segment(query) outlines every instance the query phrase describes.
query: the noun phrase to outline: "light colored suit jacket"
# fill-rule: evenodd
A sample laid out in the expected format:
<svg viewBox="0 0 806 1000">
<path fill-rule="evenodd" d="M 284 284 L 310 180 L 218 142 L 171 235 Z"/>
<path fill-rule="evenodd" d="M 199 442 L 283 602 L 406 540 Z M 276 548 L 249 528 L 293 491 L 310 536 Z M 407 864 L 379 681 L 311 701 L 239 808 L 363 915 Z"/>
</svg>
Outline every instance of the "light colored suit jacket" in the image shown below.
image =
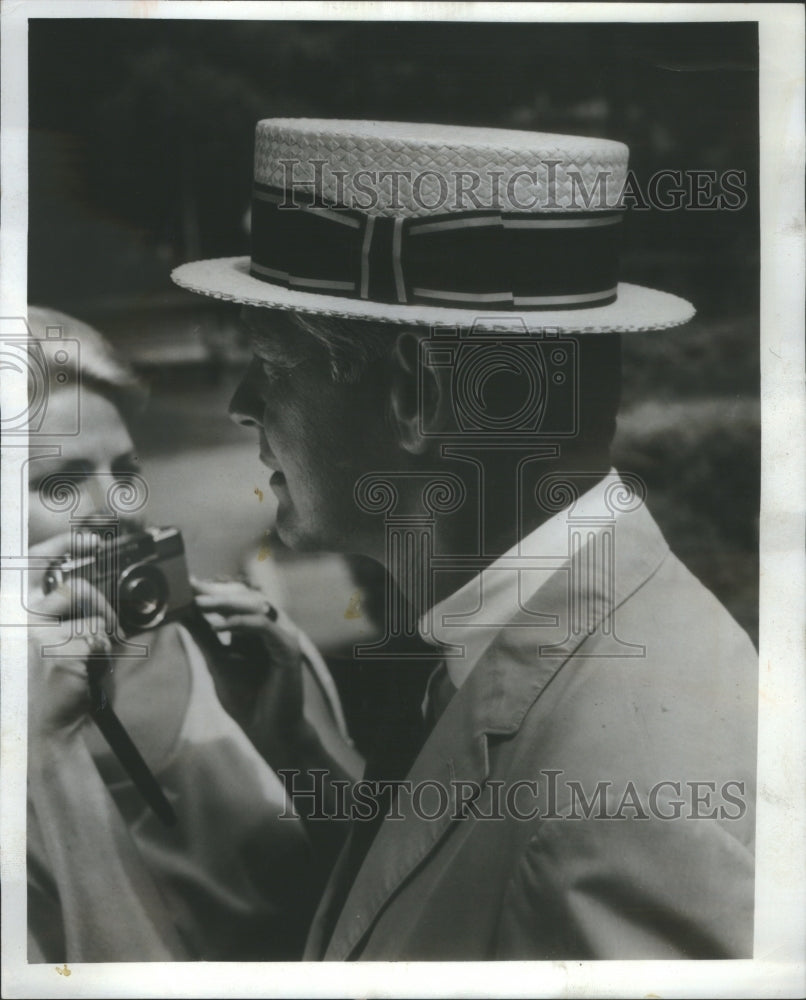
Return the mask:
<svg viewBox="0 0 806 1000">
<path fill-rule="evenodd" d="M 587 627 L 574 635 L 569 622 L 570 589 L 568 568 L 551 572 L 524 605 L 549 617 L 538 627 L 522 607 L 495 638 L 442 715 L 412 767 L 410 782 L 437 780 L 448 790 L 451 806 L 429 821 L 416 813 L 411 795 L 400 796 L 401 820 L 385 819 L 337 918 L 334 912 L 345 865 L 337 864 L 307 940 L 306 958 L 335 960 L 625 959 L 749 957 L 752 953 L 754 873 L 753 861 L 757 656 L 748 636 L 670 551 L 649 512 L 643 507 L 619 521 L 614 599 L 602 594 L 599 574 L 581 588 L 574 611 Z M 536 807 L 539 815 L 520 820 L 504 807 L 504 818 L 484 819 L 458 807 L 460 779 L 483 786 L 476 812 L 489 815 L 492 792 L 520 781 L 536 782 L 537 798 L 526 785 L 512 801 L 522 814 Z"/>
</svg>

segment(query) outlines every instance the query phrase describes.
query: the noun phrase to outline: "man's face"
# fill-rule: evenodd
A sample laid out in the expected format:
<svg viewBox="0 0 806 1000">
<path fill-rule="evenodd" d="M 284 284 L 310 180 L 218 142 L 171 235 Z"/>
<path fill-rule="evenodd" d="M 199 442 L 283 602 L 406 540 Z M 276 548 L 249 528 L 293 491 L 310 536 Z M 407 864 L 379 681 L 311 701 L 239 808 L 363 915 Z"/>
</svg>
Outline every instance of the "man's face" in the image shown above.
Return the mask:
<svg viewBox="0 0 806 1000">
<path fill-rule="evenodd" d="M 357 385 L 333 382 L 324 350 L 302 334 L 276 333 L 251 319 L 248 309 L 241 316 L 252 337 L 253 357 L 231 401 L 230 412 L 235 421 L 258 430 L 260 460 L 270 472 L 269 484 L 278 501 L 276 529 L 282 542 L 295 549 L 375 553 L 378 519 L 362 516 L 353 499 L 354 484 L 363 474 L 388 468 L 392 438 L 385 421 L 385 388 L 382 377 L 365 377 Z"/>
</svg>

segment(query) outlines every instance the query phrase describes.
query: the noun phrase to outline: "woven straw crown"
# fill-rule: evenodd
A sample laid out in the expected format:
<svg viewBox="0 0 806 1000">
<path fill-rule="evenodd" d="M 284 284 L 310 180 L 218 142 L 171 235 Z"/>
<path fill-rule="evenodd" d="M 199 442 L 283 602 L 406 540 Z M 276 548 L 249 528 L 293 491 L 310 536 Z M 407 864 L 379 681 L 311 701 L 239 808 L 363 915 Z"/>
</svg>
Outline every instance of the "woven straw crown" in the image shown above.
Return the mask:
<svg viewBox="0 0 806 1000">
<path fill-rule="evenodd" d="M 613 140 L 535 132 L 412 123 L 281 118 L 261 120 L 256 126 L 251 256 L 200 261 L 179 266 L 171 276 L 177 284 L 200 294 L 251 305 L 398 324 L 463 326 L 484 330 L 560 330 L 583 333 L 658 330 L 688 322 L 694 308 L 678 296 L 618 281 L 618 247 L 622 218 L 620 199 L 627 177 L 629 148 Z"/>
<path fill-rule="evenodd" d="M 595 194 L 603 178 L 605 202 L 595 206 L 616 208 L 627 174 L 629 147 L 612 140 L 523 131 L 424 124 L 330 120 L 267 119 L 256 126 L 254 181 L 278 188 L 287 188 L 289 180 L 314 181 L 318 193 L 326 203 L 361 203 L 368 215 L 424 217 L 436 210 L 450 213 L 475 207 L 467 189 L 476 177 L 479 184 L 471 189 L 477 204 L 505 212 L 518 212 L 534 201 L 533 209 L 585 209 L 584 192 Z M 379 202 L 370 204 L 366 192 L 367 172 L 387 176 L 372 186 Z M 391 183 L 393 173 L 412 177 L 398 177 L 397 200 Z M 316 161 L 324 161 L 318 171 L 310 166 Z M 416 183 L 418 198 L 410 197 Z M 364 190 L 356 189 L 363 179 Z"/>
</svg>

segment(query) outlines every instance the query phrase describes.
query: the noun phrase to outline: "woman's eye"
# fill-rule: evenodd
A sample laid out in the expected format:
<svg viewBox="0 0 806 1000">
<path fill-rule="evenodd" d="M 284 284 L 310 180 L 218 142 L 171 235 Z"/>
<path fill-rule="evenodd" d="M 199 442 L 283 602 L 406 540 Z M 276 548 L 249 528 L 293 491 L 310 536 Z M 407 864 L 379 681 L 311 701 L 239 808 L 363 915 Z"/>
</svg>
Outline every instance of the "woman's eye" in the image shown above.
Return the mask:
<svg viewBox="0 0 806 1000">
<path fill-rule="evenodd" d="M 55 481 L 60 477 L 64 477 L 74 484 L 83 483 L 93 471 L 91 463 L 76 461 L 67 464 L 61 468 L 41 475 L 34 479 L 29 481 L 29 491 L 38 493 L 49 480 Z"/>
</svg>

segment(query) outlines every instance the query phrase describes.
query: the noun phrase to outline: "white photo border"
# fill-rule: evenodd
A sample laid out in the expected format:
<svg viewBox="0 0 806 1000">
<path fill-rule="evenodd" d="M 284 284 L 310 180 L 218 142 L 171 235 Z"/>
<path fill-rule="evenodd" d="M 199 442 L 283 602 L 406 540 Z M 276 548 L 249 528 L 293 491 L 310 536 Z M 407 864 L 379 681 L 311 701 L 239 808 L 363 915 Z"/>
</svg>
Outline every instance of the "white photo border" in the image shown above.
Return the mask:
<svg viewBox="0 0 806 1000">
<path fill-rule="evenodd" d="M 26 964 L 25 802 L 26 662 L 24 628 L 2 627 L 2 797 L 0 801 L 3 997 L 16 997 L 419 996 L 776 997 L 806 994 L 806 782 L 806 560 L 804 556 L 804 517 L 806 490 L 806 398 L 804 394 L 804 7 L 795 3 L 290 3 L 153 0 L 16 0 L 0 7 L 2 55 L 0 165 L 3 179 L 0 242 L 0 317 L 25 316 L 27 296 L 27 35 L 29 18 L 124 18 L 425 21 L 668 22 L 756 21 L 759 26 L 760 63 L 761 221 L 761 364 L 762 476 L 760 532 L 760 664 L 755 933 L 754 960 L 728 961 L 377 963 L 135 963 L 74 965 L 67 975 L 51 966 Z M 5 492 L 2 513 L 2 554 L 24 552 L 19 508 Z M 6 412 L 19 410 L 26 386 L 3 372 L 0 403 Z M 5 482 L 15 481 L 26 455 L 24 448 L 2 449 Z M 16 596 L 4 573 L 0 593 L 0 621 L 7 622 Z"/>
</svg>

